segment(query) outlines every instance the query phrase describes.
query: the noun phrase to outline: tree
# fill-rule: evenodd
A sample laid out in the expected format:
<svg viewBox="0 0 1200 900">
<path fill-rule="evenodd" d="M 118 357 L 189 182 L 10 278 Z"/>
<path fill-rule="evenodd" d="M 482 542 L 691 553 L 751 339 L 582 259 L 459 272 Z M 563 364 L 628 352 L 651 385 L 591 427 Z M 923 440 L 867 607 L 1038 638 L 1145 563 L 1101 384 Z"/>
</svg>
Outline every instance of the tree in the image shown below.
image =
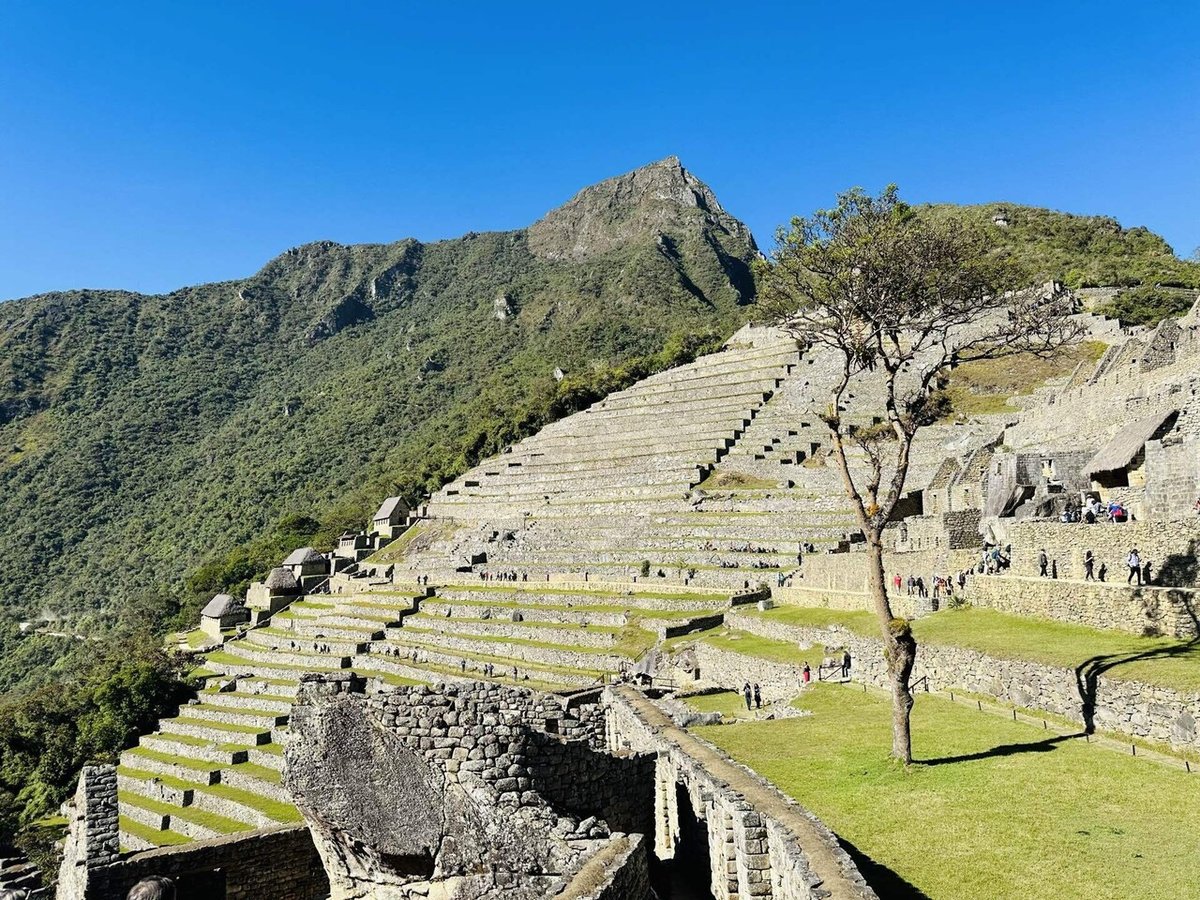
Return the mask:
<svg viewBox="0 0 1200 900">
<path fill-rule="evenodd" d="M 759 303 L 771 319 L 792 335 L 806 354 L 832 354 L 838 374 L 829 406 L 820 415 L 827 428 L 832 453 L 867 546 L 869 585 L 882 633 L 893 701 L 893 756 L 911 763 L 910 711 L 914 701 L 908 686 L 918 647 L 908 622 L 894 615 L 888 596 L 883 560 L 883 531 L 903 497 L 914 437 L 937 416 L 937 392 L 951 369 L 960 363 L 1024 353 L 1047 355 L 1079 335 L 1066 293 L 1029 287 L 1030 281 L 1006 256 L 992 252 L 987 233 L 960 222 L 929 220 L 902 203 L 893 184 L 876 198 L 857 188 L 839 196 L 837 206 L 791 222 L 789 228 L 780 228 L 773 256 L 759 264 Z"/>
</svg>

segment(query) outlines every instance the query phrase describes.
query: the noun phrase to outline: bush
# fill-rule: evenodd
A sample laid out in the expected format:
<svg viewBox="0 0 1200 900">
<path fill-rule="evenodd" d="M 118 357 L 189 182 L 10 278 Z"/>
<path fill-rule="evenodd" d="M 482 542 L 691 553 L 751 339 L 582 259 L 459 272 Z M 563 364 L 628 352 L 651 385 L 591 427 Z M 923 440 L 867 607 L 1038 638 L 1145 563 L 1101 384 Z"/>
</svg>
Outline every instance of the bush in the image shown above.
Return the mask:
<svg viewBox="0 0 1200 900">
<path fill-rule="evenodd" d="M 1120 321 L 1125 326 L 1139 325 L 1154 326 L 1164 319 L 1184 315 L 1191 307 L 1195 299 L 1194 294 L 1155 287 L 1143 286 L 1121 291 L 1109 302 L 1098 308 L 1097 312 Z"/>
</svg>

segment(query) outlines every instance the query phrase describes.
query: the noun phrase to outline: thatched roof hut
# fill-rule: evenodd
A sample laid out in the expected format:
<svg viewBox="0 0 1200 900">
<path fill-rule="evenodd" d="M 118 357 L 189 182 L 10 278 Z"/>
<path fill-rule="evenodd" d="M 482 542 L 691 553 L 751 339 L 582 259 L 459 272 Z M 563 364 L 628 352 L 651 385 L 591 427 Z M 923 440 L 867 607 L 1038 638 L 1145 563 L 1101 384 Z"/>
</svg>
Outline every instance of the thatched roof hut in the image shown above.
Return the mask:
<svg viewBox="0 0 1200 900">
<path fill-rule="evenodd" d="M 1167 410 L 1146 417 L 1133 423 L 1125 428 L 1089 460 L 1082 470 L 1085 477 L 1094 478 L 1105 473 L 1126 470 L 1144 449 L 1145 443 L 1172 427 L 1178 414 L 1177 410 Z"/>
</svg>

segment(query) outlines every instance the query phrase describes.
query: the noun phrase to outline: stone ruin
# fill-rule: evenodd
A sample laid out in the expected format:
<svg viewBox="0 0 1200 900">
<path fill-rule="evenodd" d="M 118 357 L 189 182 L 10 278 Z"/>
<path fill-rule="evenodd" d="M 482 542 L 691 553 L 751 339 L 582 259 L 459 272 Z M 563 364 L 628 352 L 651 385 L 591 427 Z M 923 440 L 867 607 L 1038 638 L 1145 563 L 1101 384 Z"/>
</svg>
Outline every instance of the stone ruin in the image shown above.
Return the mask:
<svg viewBox="0 0 1200 900">
<path fill-rule="evenodd" d="M 652 825 L 653 762 L 642 758 L 611 756 L 594 748 L 603 742 L 603 720 L 594 701 L 569 711 L 558 699 L 483 683 L 444 687 L 440 692 L 420 687 L 367 695 L 361 679 L 346 675 L 309 680 L 303 685 L 291 723 L 295 736 L 287 751 L 286 783 L 309 823 L 336 898 L 374 897 L 387 900 L 427 897 L 451 900 L 525 900 L 558 894 L 574 882 L 588 860 L 618 844 L 629 847 L 628 832 L 645 834 Z"/>
</svg>

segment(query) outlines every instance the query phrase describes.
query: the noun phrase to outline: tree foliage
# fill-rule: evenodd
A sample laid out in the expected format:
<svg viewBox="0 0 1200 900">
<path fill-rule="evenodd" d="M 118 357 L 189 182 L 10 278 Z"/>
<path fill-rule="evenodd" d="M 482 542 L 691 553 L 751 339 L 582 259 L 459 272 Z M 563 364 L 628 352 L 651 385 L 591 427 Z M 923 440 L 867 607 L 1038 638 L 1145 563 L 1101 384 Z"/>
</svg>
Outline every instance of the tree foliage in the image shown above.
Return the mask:
<svg viewBox="0 0 1200 900">
<path fill-rule="evenodd" d="M 183 661 L 161 649 L 156 638 L 144 633 L 105 641 L 76 642 L 71 676 L 48 682 L 20 695 L 9 695 L 0 705 L 0 849 L 19 832 L 32 826 L 36 820 L 54 811 L 71 792 L 81 766 L 93 762 L 115 762 L 120 751 L 131 744 L 137 734 L 151 729 L 159 718 L 173 710 L 188 694 Z M 7 651 L 22 641 L 36 641 L 38 636 L 14 637 L 9 622 L 0 626 Z"/>
<path fill-rule="evenodd" d="M 822 413 L 843 484 L 868 545 L 871 587 L 883 637 L 894 701 L 893 754 L 907 763 L 911 758 L 909 679 L 917 647 L 907 622 L 892 614 L 882 562 L 882 534 L 903 496 L 915 434 L 942 414 L 936 403 L 940 381 L 957 364 L 1021 354 L 1047 354 L 1079 336 L 1065 295 L 1029 287 L 1029 272 L 1006 254 L 997 254 L 986 232 L 957 218 L 920 216 L 890 186 L 876 198 L 856 188 L 839 196 L 837 207 L 792 220 L 790 228 L 779 230 L 777 248 L 759 272 L 760 302 L 770 319 L 791 332 L 805 352 L 832 355 L 838 371 L 829 406 Z M 859 451 L 862 464 L 852 463 L 851 447 Z"/>
</svg>

